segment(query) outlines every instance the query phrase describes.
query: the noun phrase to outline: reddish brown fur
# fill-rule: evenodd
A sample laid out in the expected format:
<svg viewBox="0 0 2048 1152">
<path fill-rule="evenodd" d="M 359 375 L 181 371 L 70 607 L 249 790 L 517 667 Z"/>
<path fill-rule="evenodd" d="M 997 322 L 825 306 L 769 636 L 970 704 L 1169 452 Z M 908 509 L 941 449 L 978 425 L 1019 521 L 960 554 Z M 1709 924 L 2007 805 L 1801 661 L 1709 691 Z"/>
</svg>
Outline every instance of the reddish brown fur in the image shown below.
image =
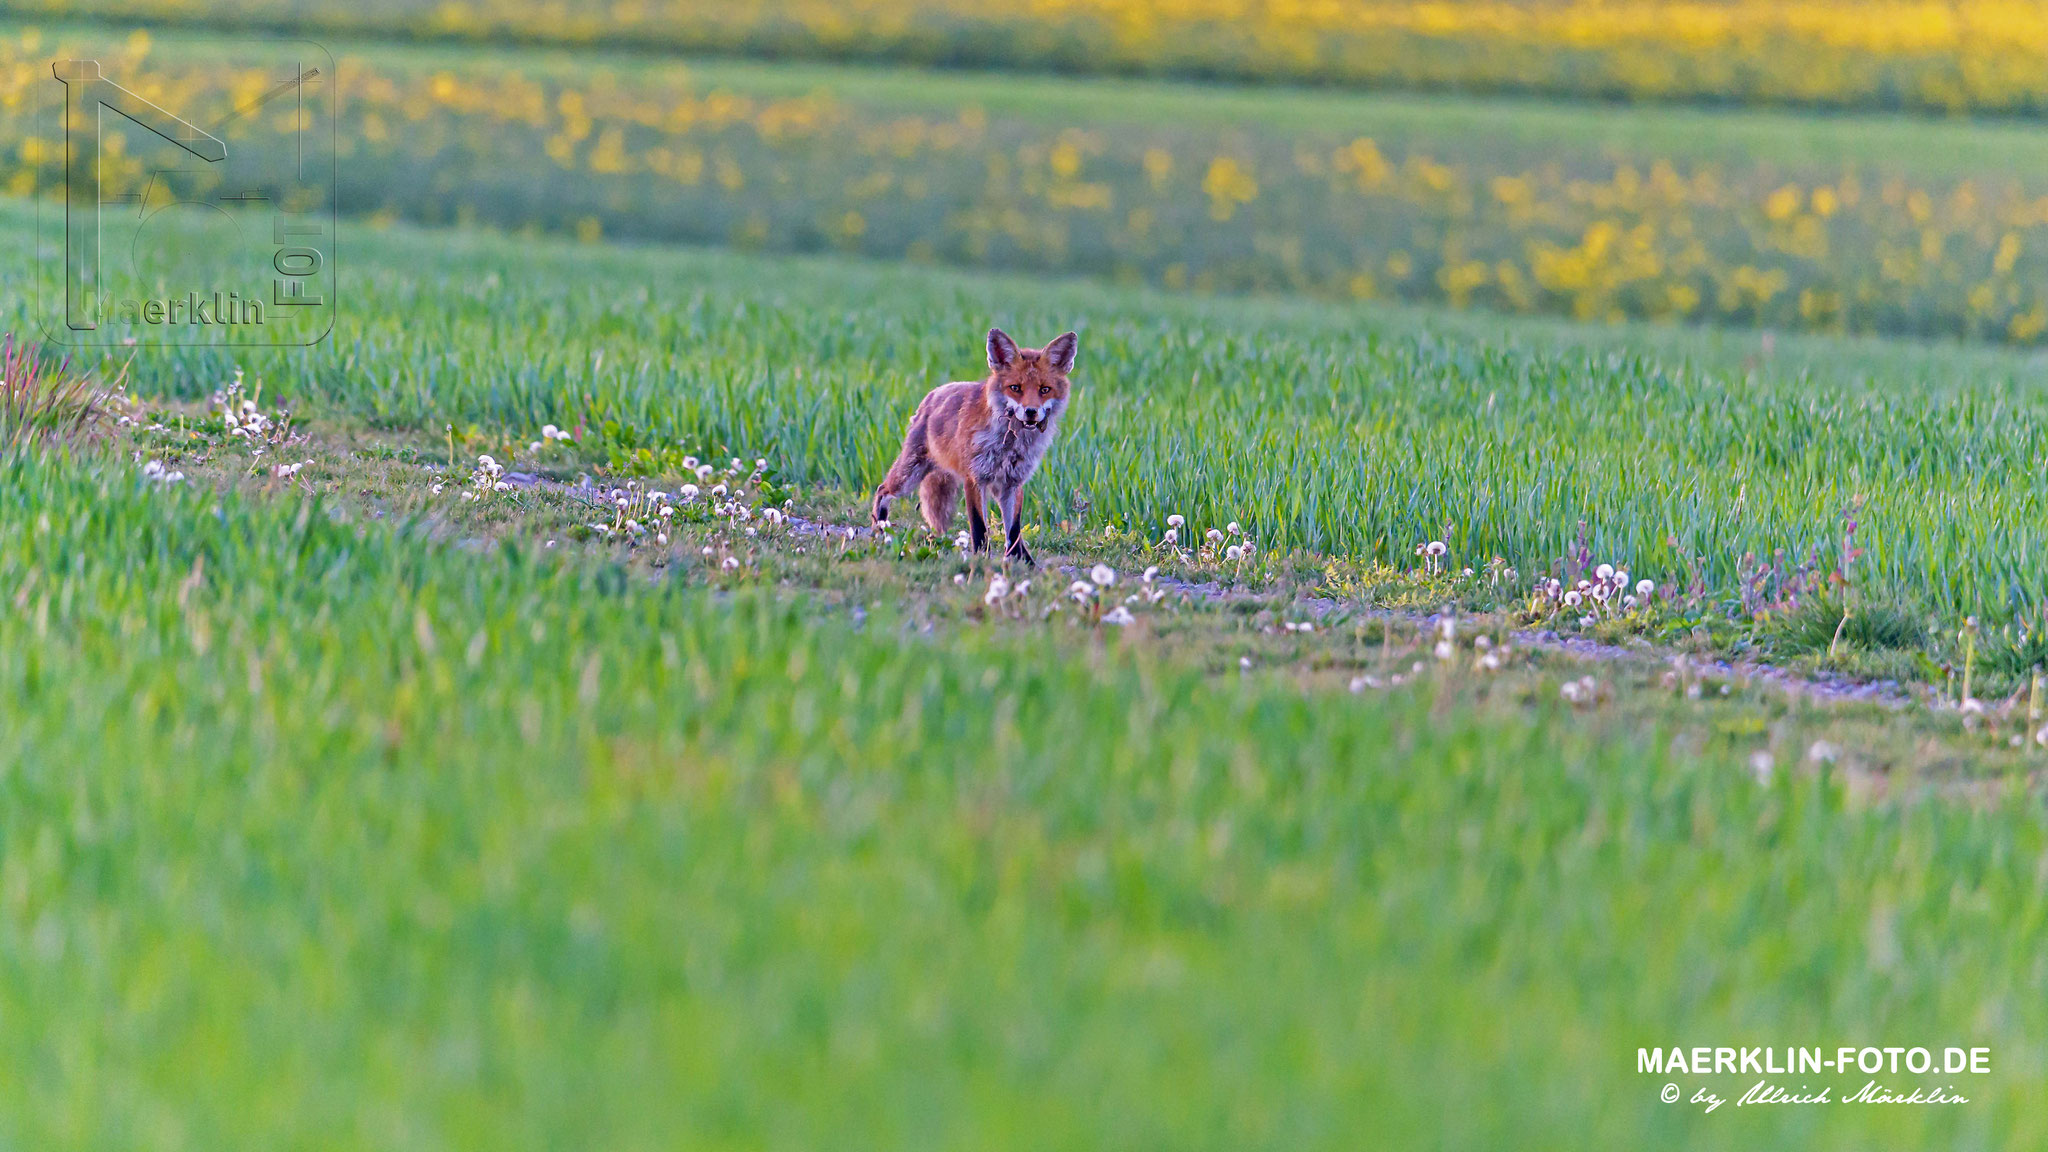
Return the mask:
<svg viewBox="0 0 2048 1152">
<path fill-rule="evenodd" d="M 1004 510 L 1008 557 L 1030 560 L 1021 540 L 1020 491 L 1051 440 L 1059 417 L 1067 402 L 1076 341 L 1070 332 L 1043 349 L 1020 349 L 1001 330 L 991 330 L 988 343 L 990 374 L 979 382 L 952 382 L 927 393 L 911 418 L 901 453 L 876 492 L 872 513 L 877 524 L 888 524 L 888 501 L 916 486 L 924 519 L 935 533 L 947 532 L 956 498 L 966 496 L 973 544 L 977 550 L 986 546 L 986 501 L 994 497 Z"/>
</svg>

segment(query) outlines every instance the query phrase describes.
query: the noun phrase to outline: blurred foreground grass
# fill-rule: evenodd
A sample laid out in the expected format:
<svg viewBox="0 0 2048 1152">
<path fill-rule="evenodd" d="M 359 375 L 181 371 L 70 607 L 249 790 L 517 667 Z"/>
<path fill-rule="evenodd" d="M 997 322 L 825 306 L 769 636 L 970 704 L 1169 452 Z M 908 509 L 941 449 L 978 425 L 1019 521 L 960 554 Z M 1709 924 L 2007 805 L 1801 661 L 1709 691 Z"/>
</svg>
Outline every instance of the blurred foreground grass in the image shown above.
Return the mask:
<svg viewBox="0 0 2048 1152">
<path fill-rule="evenodd" d="M 508 545 L 480 553 L 290 498 L 264 501 L 145 481 L 127 467 L 12 458 L 0 463 L 0 1141 L 30 1148 L 863 1147 L 1579 1147 L 1621 1145 L 2022 1148 L 2040 1143 L 2047 841 L 2037 805 L 2018 796 L 1972 804 L 1907 791 L 1871 806 L 1826 773 L 1787 772 L 1761 788 L 1723 743 L 1678 752 L 1655 731 L 1545 705 L 1482 706 L 1425 688 L 1392 697 L 1308 694 L 1280 679 L 1213 680 L 1090 631 L 1047 630 L 1035 646 L 965 626 L 937 639 L 899 632 L 881 604 L 858 625 L 764 595 L 649 584 L 595 559 Z M 1967 1108 L 1698 1113 L 1657 1103 L 1638 1045 L 1839 1042 L 1990 1045 L 1998 1073 L 1963 1084 Z"/>
</svg>

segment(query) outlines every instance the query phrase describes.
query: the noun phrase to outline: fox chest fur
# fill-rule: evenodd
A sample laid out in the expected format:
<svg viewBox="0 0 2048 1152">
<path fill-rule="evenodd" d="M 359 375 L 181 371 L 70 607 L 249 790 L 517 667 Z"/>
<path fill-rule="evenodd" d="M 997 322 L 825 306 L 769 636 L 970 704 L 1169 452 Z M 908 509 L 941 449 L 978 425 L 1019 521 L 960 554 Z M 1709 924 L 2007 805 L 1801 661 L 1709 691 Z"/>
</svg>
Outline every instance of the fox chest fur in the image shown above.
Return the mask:
<svg viewBox="0 0 2048 1152">
<path fill-rule="evenodd" d="M 1058 414 L 1052 415 L 1033 428 L 1016 419 L 994 413 L 969 439 L 971 450 L 967 463 L 967 471 L 980 485 L 996 493 L 1018 490 L 1034 473 L 1054 437 Z"/>
</svg>

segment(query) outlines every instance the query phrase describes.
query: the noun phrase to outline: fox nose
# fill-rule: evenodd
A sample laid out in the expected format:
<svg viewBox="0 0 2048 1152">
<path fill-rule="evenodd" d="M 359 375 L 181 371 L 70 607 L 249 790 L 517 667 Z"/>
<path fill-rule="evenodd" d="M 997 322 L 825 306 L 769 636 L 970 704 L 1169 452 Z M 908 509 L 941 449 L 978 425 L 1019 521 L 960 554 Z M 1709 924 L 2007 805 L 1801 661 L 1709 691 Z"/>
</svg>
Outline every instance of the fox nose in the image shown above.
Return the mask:
<svg viewBox="0 0 2048 1152">
<path fill-rule="evenodd" d="M 1025 419 L 1029 422 L 1035 423 L 1039 419 L 1040 409 L 1027 407 L 1024 411 Z"/>
</svg>

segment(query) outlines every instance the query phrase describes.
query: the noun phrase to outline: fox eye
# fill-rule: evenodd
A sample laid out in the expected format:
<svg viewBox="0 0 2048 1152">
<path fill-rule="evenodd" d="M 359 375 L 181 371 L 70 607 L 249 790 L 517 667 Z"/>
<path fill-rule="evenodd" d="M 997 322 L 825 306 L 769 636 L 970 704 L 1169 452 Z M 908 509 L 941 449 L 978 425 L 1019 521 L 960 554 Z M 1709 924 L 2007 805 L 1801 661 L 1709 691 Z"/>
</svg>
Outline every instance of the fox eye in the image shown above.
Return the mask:
<svg viewBox="0 0 2048 1152">
<path fill-rule="evenodd" d="M 1041 385 L 1039 389 L 1039 394 L 1042 396 L 1048 395 L 1050 391 L 1050 387 Z"/>
<path fill-rule="evenodd" d="M 1013 384 L 1008 387 L 1011 392 L 1021 394 L 1022 389 L 1021 385 Z"/>
</svg>

